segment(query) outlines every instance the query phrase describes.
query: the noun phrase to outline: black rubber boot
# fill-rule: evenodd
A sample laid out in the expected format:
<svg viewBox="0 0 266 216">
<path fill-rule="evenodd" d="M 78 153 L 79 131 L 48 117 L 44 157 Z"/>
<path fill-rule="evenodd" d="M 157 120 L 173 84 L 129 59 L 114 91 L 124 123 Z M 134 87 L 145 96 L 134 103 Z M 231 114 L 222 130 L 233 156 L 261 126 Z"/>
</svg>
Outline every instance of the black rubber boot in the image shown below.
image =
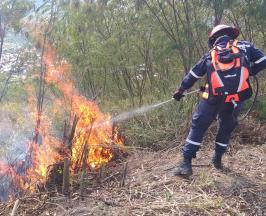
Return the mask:
<svg viewBox="0 0 266 216">
<path fill-rule="evenodd" d="M 173 174 L 176 176 L 187 177 L 191 176 L 192 174 L 192 167 L 191 163 L 192 159 L 190 159 L 184 158 L 183 162 L 175 169 Z"/>
<path fill-rule="evenodd" d="M 223 154 L 215 152 L 213 158 L 212 157 L 212 162 L 215 168 L 218 169 L 223 169 L 222 158 Z"/>
</svg>

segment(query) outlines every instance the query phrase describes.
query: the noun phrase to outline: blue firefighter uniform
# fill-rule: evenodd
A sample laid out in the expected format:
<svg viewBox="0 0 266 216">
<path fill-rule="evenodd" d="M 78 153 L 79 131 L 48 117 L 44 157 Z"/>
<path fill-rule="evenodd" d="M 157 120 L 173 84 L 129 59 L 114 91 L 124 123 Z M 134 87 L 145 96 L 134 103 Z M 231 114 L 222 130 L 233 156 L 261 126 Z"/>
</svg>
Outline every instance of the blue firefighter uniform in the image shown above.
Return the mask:
<svg viewBox="0 0 266 216">
<path fill-rule="evenodd" d="M 182 150 L 184 158 L 189 158 L 196 157 L 196 152 L 198 151 L 203 139 L 204 134 L 214 119 L 219 118 L 219 127 L 215 142 L 216 144 L 215 151 L 223 154 L 227 148 L 229 143 L 230 137 L 237 124 L 236 118 L 232 118 L 232 113 L 237 114 L 241 108 L 241 103 L 234 112 L 233 103 L 226 103 L 223 101 L 216 101 L 215 103 L 211 103 L 205 99 L 201 99 L 193 115 L 192 120 L 190 131 L 185 144 Z M 256 75 L 260 71 L 266 68 L 266 56 L 258 49 L 251 43 L 247 41 L 238 41 L 237 47 L 243 51 L 247 60 L 251 63 L 250 67 L 251 67 L 250 75 Z M 180 87 L 183 91 L 188 89 L 193 86 L 194 83 L 208 73 L 208 62 L 211 58 L 210 53 L 206 53 L 200 60 L 189 72 L 185 77 L 182 82 Z M 215 42 L 222 48 L 226 47 L 227 42 L 232 39 L 228 36 L 226 36 Z"/>
</svg>

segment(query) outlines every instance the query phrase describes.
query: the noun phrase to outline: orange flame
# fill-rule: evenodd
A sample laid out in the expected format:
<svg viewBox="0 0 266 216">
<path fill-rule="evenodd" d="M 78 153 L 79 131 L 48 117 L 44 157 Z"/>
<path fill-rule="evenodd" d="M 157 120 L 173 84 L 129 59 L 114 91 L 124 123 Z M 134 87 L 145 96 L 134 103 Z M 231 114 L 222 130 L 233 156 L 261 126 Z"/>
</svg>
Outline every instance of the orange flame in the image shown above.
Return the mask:
<svg viewBox="0 0 266 216">
<path fill-rule="evenodd" d="M 122 142 L 117 135 L 117 132 L 113 130 L 113 126 L 111 122 L 111 116 L 101 113 L 98 106 L 94 102 L 88 101 L 83 97 L 75 96 L 73 98 L 73 110 L 76 115 L 80 117 L 76 129 L 76 137 L 73 142 L 72 151 L 72 161 L 74 170 L 78 165 L 80 168 L 80 157 L 86 143 L 90 144 L 89 145 L 89 154 L 87 160 L 87 165 L 90 165 L 92 167 L 98 167 L 109 162 L 113 156 L 111 149 L 113 143 L 122 144 Z M 100 123 L 104 122 L 101 127 L 93 127 L 93 125 L 102 124 Z"/>
<path fill-rule="evenodd" d="M 30 166 L 26 167 L 26 173 L 21 174 L 14 168 L 0 161 L 0 175 L 8 174 L 16 184 L 18 188 L 34 190 L 36 183 L 46 183 L 50 168 L 63 161 L 63 157 L 70 156 L 72 172 L 76 172 L 85 167 L 93 169 L 97 169 L 103 165 L 108 163 L 113 157 L 113 147 L 121 148 L 123 145 L 123 139 L 118 135 L 117 128 L 112 124 L 111 115 L 102 113 L 99 108 L 96 102 L 88 100 L 84 97 L 79 95 L 77 90 L 69 77 L 70 66 L 65 60 L 57 61 L 57 57 L 56 50 L 51 47 L 48 43 L 43 44 L 43 39 L 41 34 L 33 32 L 33 36 L 39 45 L 41 44 L 44 48 L 42 60 L 46 70 L 44 78 L 46 83 L 56 85 L 63 95 L 63 99 L 56 99 L 53 104 L 53 112 L 62 111 L 62 107 L 66 106 L 71 103 L 71 109 L 70 113 L 73 121 L 73 116 L 77 116 L 78 120 L 70 151 L 66 151 L 66 147 L 61 139 L 57 138 L 51 133 L 52 129 L 52 120 L 42 111 L 36 111 L 36 105 L 37 103 L 33 86 L 27 86 L 28 96 L 28 101 L 32 115 L 36 120 L 35 134 L 37 134 L 36 139 L 28 145 L 28 149 L 30 160 Z M 18 167 L 23 167 L 23 165 L 18 163 Z"/>
<path fill-rule="evenodd" d="M 37 111 L 36 110 L 37 101 L 35 95 L 33 86 L 27 86 L 28 96 L 28 103 L 33 117 L 36 121 L 35 138 L 28 146 L 28 161 L 22 161 L 17 163 L 15 167 L 0 161 L 0 175 L 4 176 L 8 175 L 12 180 L 11 184 L 20 189 L 34 191 L 37 183 L 44 184 L 48 179 L 50 168 L 63 161 L 63 157 L 68 156 L 71 160 L 71 171 L 76 172 L 84 168 L 97 169 L 103 165 L 108 163 L 113 157 L 113 147 L 123 147 L 123 141 L 119 136 L 116 127 L 112 124 L 111 115 L 102 113 L 99 108 L 96 102 L 88 100 L 84 97 L 79 95 L 77 90 L 74 85 L 69 76 L 70 66 L 65 60 L 57 61 L 57 57 L 56 50 L 51 47 L 48 43 L 43 44 L 43 39 L 41 35 L 35 32 L 33 36 L 44 48 L 42 62 L 45 66 L 46 71 L 44 77 L 46 83 L 54 85 L 59 89 L 64 98 L 53 100 L 54 102 Z M 63 115 L 63 109 L 70 103 L 70 115 L 73 122 L 73 116 L 77 116 L 78 120 L 74 136 L 71 145 L 71 149 L 67 151 L 63 141 L 52 134 L 52 118 L 42 110 L 52 105 L 54 113 L 59 112 Z M 17 170 L 21 168 L 24 170 L 21 173 Z"/>
<path fill-rule="evenodd" d="M 44 62 L 46 68 L 45 81 L 50 84 L 56 85 L 63 95 L 64 97 L 64 101 L 68 101 L 71 105 L 71 116 L 77 115 L 78 121 L 75 132 L 74 138 L 72 142 L 71 155 L 71 163 L 72 171 L 77 171 L 82 168 L 85 147 L 88 147 L 88 153 L 85 159 L 87 168 L 98 168 L 103 165 L 108 163 L 113 157 L 112 149 L 114 145 L 123 146 L 123 140 L 119 137 L 116 129 L 113 125 L 109 114 L 105 114 L 101 112 L 97 104 L 93 101 L 88 100 L 84 97 L 79 95 L 77 90 L 69 77 L 70 65 L 64 60 L 58 62 L 56 51 L 47 42 L 44 47 L 43 64 Z M 62 144 L 55 138 L 47 134 L 51 125 L 47 123 L 49 121 L 43 118 L 39 133 L 44 135 L 42 146 L 34 145 L 35 164 L 34 172 L 43 177 L 47 176 L 47 168 L 57 162 L 62 158 L 55 149 L 62 147 Z M 55 109 L 60 109 L 60 107 L 56 107 L 56 105 L 62 106 L 65 102 L 57 100 L 54 104 Z M 93 127 L 94 123 L 96 125 L 102 124 L 100 123 L 105 122 L 101 127 Z"/>
</svg>

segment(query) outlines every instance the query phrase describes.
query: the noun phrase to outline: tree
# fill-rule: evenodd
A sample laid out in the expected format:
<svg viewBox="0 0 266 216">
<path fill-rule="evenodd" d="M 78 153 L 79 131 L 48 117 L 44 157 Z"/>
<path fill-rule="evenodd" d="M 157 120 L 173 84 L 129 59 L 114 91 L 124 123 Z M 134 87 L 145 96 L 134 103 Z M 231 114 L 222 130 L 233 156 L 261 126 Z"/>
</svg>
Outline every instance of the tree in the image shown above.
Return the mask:
<svg viewBox="0 0 266 216">
<path fill-rule="evenodd" d="M 17 33 L 21 28 L 20 21 L 32 7 L 33 5 L 31 1 L 25 0 L 20 1 L 14 0 L 4 0 L 0 2 L 0 60 L 1 62 L 3 52 L 3 48 L 6 35 L 7 31 L 11 29 L 15 30 Z M 21 59 L 19 59 L 19 54 L 16 62 L 12 67 L 7 76 L 0 94 L 0 102 L 2 101 L 4 96 L 6 95 L 9 84 L 10 81 L 13 74 L 21 67 Z M 19 64 L 16 63 L 20 62 Z"/>
<path fill-rule="evenodd" d="M 28 0 L 2 0 L 0 3 L 0 61 L 1 59 L 3 50 L 3 46 L 6 34 L 7 29 L 12 29 L 16 31 L 19 31 L 21 27 L 20 22 L 21 18 L 22 18 L 32 9 L 33 5 L 32 1 Z"/>
</svg>

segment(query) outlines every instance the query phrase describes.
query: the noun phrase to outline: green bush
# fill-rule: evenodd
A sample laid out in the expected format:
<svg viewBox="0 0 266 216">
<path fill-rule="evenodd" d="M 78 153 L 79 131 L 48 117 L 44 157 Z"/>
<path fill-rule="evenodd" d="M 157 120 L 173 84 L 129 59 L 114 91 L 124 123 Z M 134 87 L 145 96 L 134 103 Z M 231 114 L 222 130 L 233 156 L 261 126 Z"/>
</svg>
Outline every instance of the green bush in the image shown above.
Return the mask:
<svg viewBox="0 0 266 216">
<path fill-rule="evenodd" d="M 265 97 L 260 97 L 258 100 L 254 109 L 254 111 L 259 120 L 266 121 L 266 102 Z"/>
<path fill-rule="evenodd" d="M 172 101 L 160 107 L 138 116 L 123 122 L 120 124 L 120 128 L 123 132 L 126 138 L 126 144 L 132 146 L 138 146 L 142 148 L 148 148 L 153 150 L 157 150 L 170 147 L 169 143 L 173 143 L 173 141 L 179 138 L 183 129 L 184 124 L 187 124 L 190 119 L 190 115 L 197 101 L 197 97 L 189 97 L 184 99 L 180 102 Z"/>
</svg>

